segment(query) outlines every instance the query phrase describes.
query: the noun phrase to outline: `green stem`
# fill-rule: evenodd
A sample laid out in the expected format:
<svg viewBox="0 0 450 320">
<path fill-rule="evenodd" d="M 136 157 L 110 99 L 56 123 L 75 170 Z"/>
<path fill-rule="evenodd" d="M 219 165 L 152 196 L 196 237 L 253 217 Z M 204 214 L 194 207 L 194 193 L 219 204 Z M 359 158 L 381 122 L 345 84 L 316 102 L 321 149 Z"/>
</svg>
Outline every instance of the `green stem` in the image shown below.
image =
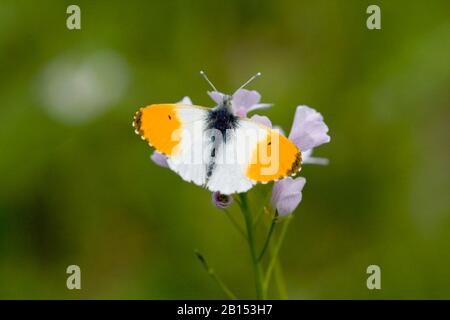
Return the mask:
<svg viewBox="0 0 450 320">
<path fill-rule="evenodd" d="M 272 220 L 269 231 L 267 236 L 262 250 L 258 258 L 258 261 L 261 261 L 267 249 L 269 244 L 272 237 L 273 232 L 275 228 L 275 226 L 277 222 L 277 213 L 275 213 L 275 215 Z"/>
<path fill-rule="evenodd" d="M 275 281 L 280 298 L 280 299 L 284 300 L 288 299 L 288 295 L 286 286 L 281 265 L 278 258 L 277 257 L 277 261 L 276 261 L 274 273 Z"/>
<path fill-rule="evenodd" d="M 258 225 L 262 217 L 263 217 L 266 210 L 266 206 L 264 205 L 257 215 L 255 220 L 254 222 L 255 228 Z M 264 199 L 262 203 L 265 204 L 268 202 L 269 198 L 270 198 L 271 192 L 269 191 L 264 197 Z"/>
<path fill-rule="evenodd" d="M 197 250 L 194 251 L 194 252 L 201 263 L 209 275 L 219 286 L 228 297 L 229 298 L 233 300 L 237 300 L 237 298 L 218 276 L 215 272 L 208 264 L 206 260 L 202 254 Z"/>
<path fill-rule="evenodd" d="M 274 248 L 273 254 L 269 263 L 268 267 L 264 281 L 264 290 L 267 290 L 268 286 L 269 285 L 272 273 L 277 262 L 277 258 L 282 244 L 286 234 L 287 228 L 289 225 L 290 220 L 292 219 L 292 215 L 288 215 L 290 216 L 286 217 L 282 227 L 279 239 Z"/>
<path fill-rule="evenodd" d="M 263 284 L 264 281 L 262 267 L 258 259 L 255 241 L 253 218 L 250 211 L 248 206 L 246 194 L 243 193 L 239 194 L 240 198 L 240 204 L 241 210 L 244 216 L 245 221 L 247 230 L 247 239 L 249 247 L 252 260 L 255 278 L 256 293 L 257 299 L 265 299 L 266 296 Z"/>
<path fill-rule="evenodd" d="M 256 219 L 254 219 L 254 225 L 255 227 L 258 226 L 258 225 L 262 219 L 262 218 L 267 211 L 265 210 L 267 210 L 266 206 L 263 206 L 261 210 L 259 212 L 256 217 Z"/>
<path fill-rule="evenodd" d="M 241 202 L 238 197 L 237 198 L 235 194 L 233 197 L 233 199 L 237 204 L 238 202 L 238 204 L 240 208 L 242 204 L 241 203 Z"/>
<path fill-rule="evenodd" d="M 223 210 L 233 225 L 244 238 L 247 239 L 247 237 L 244 231 L 237 221 L 234 218 L 231 214 L 227 209 L 223 209 Z"/>
</svg>

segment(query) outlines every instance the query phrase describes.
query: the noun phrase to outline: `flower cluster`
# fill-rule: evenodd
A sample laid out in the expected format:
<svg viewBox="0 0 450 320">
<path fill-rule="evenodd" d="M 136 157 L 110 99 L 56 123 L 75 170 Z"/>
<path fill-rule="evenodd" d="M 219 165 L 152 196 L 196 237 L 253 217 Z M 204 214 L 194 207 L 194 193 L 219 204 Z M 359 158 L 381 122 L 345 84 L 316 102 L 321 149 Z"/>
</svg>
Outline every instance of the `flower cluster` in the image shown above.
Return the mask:
<svg viewBox="0 0 450 320">
<path fill-rule="evenodd" d="M 302 159 L 303 164 L 327 164 L 329 160 L 322 158 L 312 157 L 313 149 L 321 145 L 330 141 L 330 137 L 327 133 L 328 129 L 321 114 L 310 107 L 301 105 L 296 108 L 293 123 L 288 138 L 302 151 Z M 303 177 L 296 178 L 288 177 L 274 183 L 271 200 L 272 205 L 277 211 L 280 216 L 285 216 L 293 212 L 302 200 L 302 191 L 307 179 Z M 246 117 L 248 113 L 255 110 L 268 108 L 273 105 L 265 103 L 260 103 L 261 96 L 256 90 L 239 89 L 232 97 L 232 109 L 235 115 L 242 117 Z M 215 206 L 222 209 L 228 207 L 232 202 L 232 197 L 228 195 L 223 195 L 216 192 L 212 194 L 212 201 Z M 151 160 L 160 166 L 168 168 L 167 157 L 155 151 L 151 156 Z M 268 117 L 254 114 L 250 119 L 261 123 L 268 127 L 272 128 L 272 123 Z M 215 92 L 208 92 L 209 96 L 218 104 L 223 100 L 223 93 Z M 189 104 L 193 104 L 189 97 L 185 97 L 178 103 Z M 278 127 L 273 128 L 284 134 L 282 129 Z"/>
</svg>

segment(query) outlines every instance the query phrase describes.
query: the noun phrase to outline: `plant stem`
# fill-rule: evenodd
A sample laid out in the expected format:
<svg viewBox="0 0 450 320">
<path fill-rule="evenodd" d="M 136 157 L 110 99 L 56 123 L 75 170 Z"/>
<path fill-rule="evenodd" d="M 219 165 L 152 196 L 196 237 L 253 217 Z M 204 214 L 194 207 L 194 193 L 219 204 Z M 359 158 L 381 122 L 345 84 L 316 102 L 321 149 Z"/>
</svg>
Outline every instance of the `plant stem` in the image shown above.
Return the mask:
<svg viewBox="0 0 450 320">
<path fill-rule="evenodd" d="M 254 223 L 255 227 L 259 224 L 260 221 L 267 209 L 266 206 L 263 206 L 261 210 L 259 212 L 256 217 L 256 219 L 254 219 Z M 270 190 L 264 197 L 264 199 L 262 203 L 267 203 L 270 197 L 271 193 Z"/>
<path fill-rule="evenodd" d="M 228 297 L 229 298 L 233 300 L 237 300 L 237 298 L 218 276 L 215 272 L 208 264 L 206 260 L 202 254 L 197 250 L 194 251 L 194 252 L 201 263 L 209 275 L 220 287 Z"/>
<path fill-rule="evenodd" d="M 247 239 L 247 237 L 244 231 L 237 221 L 234 218 L 231 214 L 227 209 L 223 209 L 223 210 L 233 225 L 244 238 Z"/>
<path fill-rule="evenodd" d="M 253 265 L 255 280 L 256 293 L 257 299 L 265 299 L 266 297 L 263 282 L 264 281 L 262 267 L 258 259 L 255 241 L 253 218 L 249 209 L 247 201 L 247 197 L 245 193 L 239 194 L 240 198 L 240 204 L 241 210 L 244 216 L 245 221 L 247 230 L 247 240 L 249 247 Z"/>
<path fill-rule="evenodd" d="M 283 220 L 285 220 L 282 227 L 279 239 L 274 248 L 273 254 L 269 263 L 265 278 L 264 279 L 264 290 L 267 290 L 271 277 L 273 270 L 277 262 L 277 260 L 278 254 L 284 239 L 289 223 L 292 218 L 292 215 L 290 215 Z"/>
<path fill-rule="evenodd" d="M 285 282 L 281 265 L 277 256 L 277 260 L 275 266 L 274 273 L 275 281 L 278 291 L 280 298 L 280 299 L 284 300 L 288 299 L 288 295 Z"/>
<path fill-rule="evenodd" d="M 277 222 L 277 213 L 275 213 L 275 215 L 272 220 L 269 231 L 267 236 L 262 250 L 258 258 L 258 261 L 261 261 L 267 249 L 269 244 L 272 237 L 273 232 L 275 228 L 275 226 Z"/>
</svg>

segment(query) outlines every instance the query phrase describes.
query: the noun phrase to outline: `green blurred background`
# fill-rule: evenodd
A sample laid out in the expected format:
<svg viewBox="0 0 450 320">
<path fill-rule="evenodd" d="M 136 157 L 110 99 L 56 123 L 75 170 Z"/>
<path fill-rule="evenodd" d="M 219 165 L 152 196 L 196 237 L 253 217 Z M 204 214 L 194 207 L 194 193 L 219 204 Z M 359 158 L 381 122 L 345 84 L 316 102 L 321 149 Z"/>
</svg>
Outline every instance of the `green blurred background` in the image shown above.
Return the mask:
<svg viewBox="0 0 450 320">
<path fill-rule="evenodd" d="M 207 85 L 198 73 L 202 68 L 221 91 L 231 92 L 257 70 L 264 74 L 249 87 L 262 93 L 262 101 L 276 104 L 272 109 L 261 112 L 288 131 L 297 105 L 306 104 L 321 112 L 330 128 L 331 142 L 317 149 L 315 155 L 330 158 L 329 166 L 305 166 L 302 172 L 307 179 L 302 201 L 290 226 L 281 257 L 291 299 L 327 298 L 450 298 L 449 113 L 450 6 L 448 1 L 334 1 L 240 1 L 75 1 L 81 8 L 81 30 L 66 29 L 66 7 L 74 1 L 0 1 L 0 298 L 34 298 L 203 299 L 226 298 L 198 263 L 193 252 L 196 247 L 240 298 L 254 298 L 253 278 L 248 247 L 224 215 L 211 205 L 209 192 L 183 181 L 171 171 L 156 166 L 148 159 L 152 151 L 135 135 L 131 126 L 132 115 L 140 106 L 160 102 L 175 102 L 188 94 L 197 105 L 213 106 L 212 100 L 206 95 Z M 369 291 L 366 287 L 366 267 L 372 263 L 382 267 L 382 290 Z M 82 267 L 82 291 L 66 289 L 66 268 L 73 263 Z M 381 6 L 382 30 L 366 29 L 366 7 L 372 3 Z M 253 207 L 259 206 L 268 186 L 257 186 L 249 194 Z M 234 204 L 230 211 L 237 216 L 238 210 Z"/>
</svg>

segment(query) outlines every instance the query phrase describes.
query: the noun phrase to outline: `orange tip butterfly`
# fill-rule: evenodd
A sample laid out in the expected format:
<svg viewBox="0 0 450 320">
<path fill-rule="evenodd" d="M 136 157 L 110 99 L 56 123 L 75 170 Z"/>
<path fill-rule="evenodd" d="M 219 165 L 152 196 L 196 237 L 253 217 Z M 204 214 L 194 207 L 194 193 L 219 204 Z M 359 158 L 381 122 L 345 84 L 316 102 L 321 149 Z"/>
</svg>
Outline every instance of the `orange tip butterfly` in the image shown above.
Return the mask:
<svg viewBox="0 0 450 320">
<path fill-rule="evenodd" d="M 169 167 L 178 174 L 186 181 L 202 186 L 213 192 L 228 194 L 246 192 L 257 183 L 266 183 L 294 175 L 300 170 L 301 162 L 301 152 L 295 144 L 279 132 L 260 123 L 244 117 L 239 117 L 232 113 L 232 96 L 224 95 L 222 102 L 212 108 L 183 104 L 154 104 L 141 108 L 135 114 L 133 124 L 136 133 L 159 152 L 167 156 Z M 241 86 L 238 90 L 243 88 L 261 73 L 257 73 Z M 201 74 L 214 90 L 218 92 L 202 70 Z"/>
</svg>

